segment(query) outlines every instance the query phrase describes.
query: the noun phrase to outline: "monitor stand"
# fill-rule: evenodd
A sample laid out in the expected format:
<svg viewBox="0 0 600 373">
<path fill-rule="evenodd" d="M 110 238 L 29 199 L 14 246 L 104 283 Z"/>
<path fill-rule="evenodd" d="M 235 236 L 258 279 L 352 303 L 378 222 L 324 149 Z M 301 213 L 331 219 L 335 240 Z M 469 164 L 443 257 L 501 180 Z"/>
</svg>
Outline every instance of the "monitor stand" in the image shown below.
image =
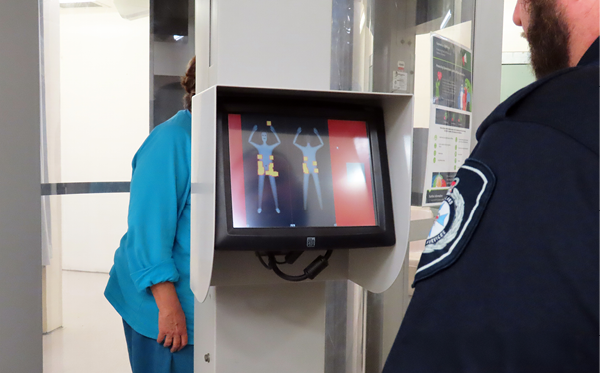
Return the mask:
<svg viewBox="0 0 600 373">
<path fill-rule="evenodd" d="M 327 280 L 351 281 L 374 293 L 380 293 L 388 289 L 398 277 L 404 261 L 409 238 L 412 125 L 412 95 L 401 95 L 323 91 L 282 90 L 274 88 L 229 87 L 216 85 L 193 96 L 192 127 L 192 174 L 191 253 L 190 284 L 196 298 L 195 321 L 195 373 L 202 373 L 333 373 L 353 371 L 329 366 L 334 357 L 329 356 L 330 341 L 336 339 L 328 331 Z M 330 102 L 343 102 L 354 105 L 377 105 L 383 109 L 387 143 L 396 145 L 388 148 L 389 170 L 391 182 L 395 226 L 396 244 L 389 247 L 376 247 L 350 250 L 335 249 L 328 266 L 314 281 L 295 283 L 284 281 L 262 266 L 252 251 L 214 251 L 216 198 L 217 111 L 219 100 L 230 95 L 241 95 L 245 97 L 259 97 L 265 94 L 285 94 L 326 104 Z M 305 254 L 285 272 L 298 275 L 321 251 L 313 255 Z M 363 346 L 352 346 L 352 355 L 343 350 L 344 357 L 361 355 Z M 351 340 L 362 341 L 362 335 L 356 334 Z M 347 294 L 340 299 L 350 299 Z M 344 320 L 356 320 L 349 316 Z"/>
<path fill-rule="evenodd" d="M 205 302 L 195 304 L 195 373 L 269 373 L 284 372 L 288 373 L 325 372 L 325 332 L 326 308 L 325 296 L 326 284 L 322 282 L 237 286 L 222 286 L 212 287 Z"/>
<path fill-rule="evenodd" d="M 350 299 L 362 299 L 363 289 L 347 280 L 348 250 L 335 251 L 331 263 L 316 279 L 299 282 L 284 281 L 262 266 L 253 252 L 215 252 L 212 285 L 204 302 L 195 301 L 195 373 L 321 373 L 337 373 L 339 367 L 332 363 L 342 358 L 342 366 L 349 366 L 352 355 L 360 348 L 349 348 L 353 344 L 363 340 L 352 336 L 362 327 L 362 314 Z M 297 274 L 323 251 L 306 252 L 292 265 L 285 265 L 281 268 L 292 274 Z"/>
</svg>

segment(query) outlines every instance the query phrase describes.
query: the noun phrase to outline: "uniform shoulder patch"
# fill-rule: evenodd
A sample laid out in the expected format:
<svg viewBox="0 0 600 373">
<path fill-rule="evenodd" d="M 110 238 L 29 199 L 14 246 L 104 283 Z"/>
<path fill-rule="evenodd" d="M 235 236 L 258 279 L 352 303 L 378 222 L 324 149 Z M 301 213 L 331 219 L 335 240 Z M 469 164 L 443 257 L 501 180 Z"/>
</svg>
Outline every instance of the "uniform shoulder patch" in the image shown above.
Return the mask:
<svg viewBox="0 0 600 373">
<path fill-rule="evenodd" d="M 489 167 L 480 161 L 473 159 L 467 159 L 464 164 L 459 170 L 447 193 L 426 241 L 425 248 L 420 260 L 416 273 L 413 288 L 417 282 L 432 276 L 455 263 L 464 250 L 477 226 L 481 218 L 494 189 L 496 181 L 495 176 Z"/>
</svg>

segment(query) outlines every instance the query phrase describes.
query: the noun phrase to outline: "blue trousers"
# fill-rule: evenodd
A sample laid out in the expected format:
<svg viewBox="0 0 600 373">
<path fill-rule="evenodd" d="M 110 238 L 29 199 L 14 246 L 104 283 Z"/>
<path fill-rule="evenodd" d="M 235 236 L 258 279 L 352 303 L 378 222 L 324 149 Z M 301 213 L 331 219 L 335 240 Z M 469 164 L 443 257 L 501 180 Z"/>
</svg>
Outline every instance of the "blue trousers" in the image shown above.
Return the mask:
<svg viewBox="0 0 600 373">
<path fill-rule="evenodd" d="M 175 353 L 171 353 L 169 348 L 165 347 L 154 340 L 146 337 L 133 330 L 125 321 L 123 321 L 130 362 L 133 373 L 193 373 L 193 362 L 194 350 L 193 345 L 188 345 L 181 350 Z"/>
</svg>

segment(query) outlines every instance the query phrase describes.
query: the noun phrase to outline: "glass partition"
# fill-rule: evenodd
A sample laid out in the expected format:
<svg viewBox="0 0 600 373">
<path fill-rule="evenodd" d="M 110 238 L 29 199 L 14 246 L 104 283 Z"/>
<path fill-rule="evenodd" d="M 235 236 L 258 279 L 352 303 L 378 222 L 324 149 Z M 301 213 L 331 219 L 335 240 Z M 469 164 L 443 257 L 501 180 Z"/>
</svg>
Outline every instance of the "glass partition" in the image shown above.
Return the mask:
<svg viewBox="0 0 600 373">
<path fill-rule="evenodd" d="M 415 86 L 419 84 L 415 79 L 415 69 L 419 58 L 416 54 L 417 36 L 438 32 L 472 49 L 472 41 L 474 9 L 474 0 L 408 0 L 404 1 L 372 0 L 333 0 L 331 46 L 331 89 L 371 92 L 415 93 Z"/>
<path fill-rule="evenodd" d="M 411 213 L 411 232 L 409 248 L 403 270 L 393 286 L 383 294 L 370 293 L 366 296 L 365 337 L 370 342 L 365 345 L 365 372 L 381 372 L 412 294 L 411 284 L 430 228 L 437 213 L 437 206 L 422 206 L 422 197 L 425 186 L 427 157 L 434 153 L 433 145 L 428 150 L 432 106 L 436 104 L 432 78 L 434 55 L 431 38 L 434 34 L 472 53 L 475 9 L 475 0 L 332 0 L 331 64 L 330 89 L 337 90 L 407 94 L 413 94 L 413 205 Z M 454 111 L 460 112 L 468 110 L 468 105 L 457 107 L 453 102 L 451 106 Z M 452 92 L 454 100 L 467 96 Z M 463 157 L 471 151 L 465 143 Z M 476 85 L 470 77 L 469 84 Z M 441 88 L 451 89 L 450 84 Z"/>
</svg>

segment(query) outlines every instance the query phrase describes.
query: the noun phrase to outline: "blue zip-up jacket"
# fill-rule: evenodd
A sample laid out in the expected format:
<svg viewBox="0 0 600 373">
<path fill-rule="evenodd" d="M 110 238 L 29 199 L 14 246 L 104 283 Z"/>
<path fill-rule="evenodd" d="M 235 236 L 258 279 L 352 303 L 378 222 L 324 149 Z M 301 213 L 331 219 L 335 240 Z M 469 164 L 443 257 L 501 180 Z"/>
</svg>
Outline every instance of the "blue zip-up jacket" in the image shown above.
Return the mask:
<svg viewBox="0 0 600 373">
<path fill-rule="evenodd" d="M 104 295 L 126 322 L 137 332 L 149 338 L 156 339 L 158 335 L 158 309 L 150 289 L 152 285 L 168 281 L 173 282 L 186 317 L 189 344 L 193 344 L 194 328 L 194 299 L 190 286 L 190 186 L 191 158 L 191 113 L 183 109 L 170 119 L 153 130 L 137 152 L 133 160 L 127 233 L 123 237 L 115 254 L 114 263 Z"/>
</svg>

